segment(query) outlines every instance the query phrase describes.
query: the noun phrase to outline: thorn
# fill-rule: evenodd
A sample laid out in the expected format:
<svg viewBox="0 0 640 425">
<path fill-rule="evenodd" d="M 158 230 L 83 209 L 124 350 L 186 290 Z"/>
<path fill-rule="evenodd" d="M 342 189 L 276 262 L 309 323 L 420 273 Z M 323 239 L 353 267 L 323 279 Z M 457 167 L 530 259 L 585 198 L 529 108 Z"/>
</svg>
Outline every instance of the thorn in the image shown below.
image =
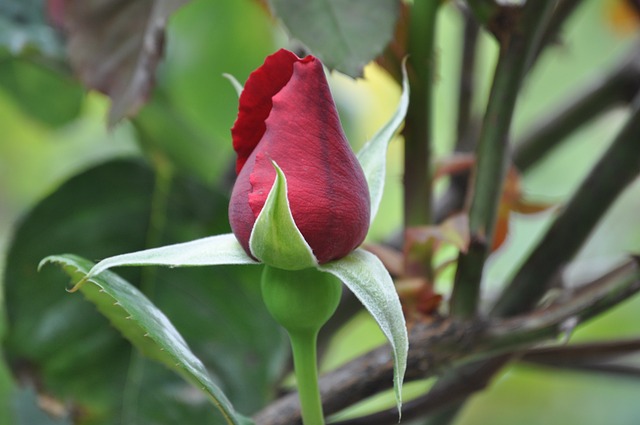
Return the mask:
<svg viewBox="0 0 640 425">
<path fill-rule="evenodd" d="M 133 319 L 132 318 L 132 316 L 130 315 L 124 318 L 127 320 Z"/>
<path fill-rule="evenodd" d="M 571 316 L 560 323 L 559 327 L 561 334 L 562 332 L 561 343 L 562 345 L 566 345 L 571 337 L 573 332 L 578 324 L 579 321 L 577 316 Z"/>
<path fill-rule="evenodd" d="M 149 333 L 146 333 L 142 336 L 146 337 L 149 337 Z"/>
</svg>

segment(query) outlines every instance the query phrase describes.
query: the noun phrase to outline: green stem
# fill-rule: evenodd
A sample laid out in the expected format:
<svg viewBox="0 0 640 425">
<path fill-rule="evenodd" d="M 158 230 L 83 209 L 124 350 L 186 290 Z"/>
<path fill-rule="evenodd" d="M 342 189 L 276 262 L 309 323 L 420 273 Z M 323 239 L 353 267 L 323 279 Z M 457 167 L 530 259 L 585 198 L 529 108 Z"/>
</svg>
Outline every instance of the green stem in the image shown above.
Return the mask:
<svg viewBox="0 0 640 425">
<path fill-rule="evenodd" d="M 289 334 L 293 353 L 294 365 L 298 386 L 301 411 L 304 425 L 324 425 L 322 405 L 318 386 L 317 363 L 317 336 L 320 329 L 334 313 L 341 298 L 342 284 L 338 279 L 331 275 L 312 268 L 300 270 L 285 270 L 265 265 L 261 282 L 263 299 L 268 310 L 273 317 Z"/>
<path fill-rule="evenodd" d="M 411 226 L 428 224 L 430 219 L 431 186 L 430 165 L 431 153 L 430 148 L 432 137 L 432 100 L 433 84 L 435 77 L 435 62 L 434 53 L 436 18 L 437 12 L 440 2 L 432 0 L 416 0 L 413 5 L 410 26 L 409 57 L 408 61 L 410 69 L 410 101 L 404 130 L 405 142 L 405 223 L 407 227 Z"/>
<path fill-rule="evenodd" d="M 301 407 L 302 417 L 304 425 L 324 425 L 324 418 L 321 400 L 318 385 L 317 360 L 316 348 L 317 342 L 317 331 L 306 331 L 289 332 L 293 354 L 294 366 L 298 389 Z"/>
<path fill-rule="evenodd" d="M 410 91 L 410 100 L 403 134 L 405 141 L 404 164 L 404 228 L 426 225 L 431 222 L 431 156 L 433 97 L 433 83 L 435 79 L 435 56 L 434 52 L 436 19 L 440 1 L 432 0 L 416 0 L 412 6 L 408 52 Z M 407 257 L 411 259 L 407 261 L 407 273 L 415 275 L 430 275 L 430 254 L 410 252 Z"/>
<path fill-rule="evenodd" d="M 527 2 L 521 12 L 521 23 L 514 28 L 513 33 L 502 42 L 499 58 L 476 152 L 476 166 L 474 171 L 473 192 L 469 214 L 471 245 L 467 253 L 460 253 L 451 302 L 451 313 L 460 317 L 471 317 L 476 314 L 480 285 L 484 264 L 491 246 L 499 202 L 508 161 L 508 135 L 519 89 L 530 60 L 538 45 L 547 20 L 556 0 L 542 0 L 535 2 Z"/>
</svg>

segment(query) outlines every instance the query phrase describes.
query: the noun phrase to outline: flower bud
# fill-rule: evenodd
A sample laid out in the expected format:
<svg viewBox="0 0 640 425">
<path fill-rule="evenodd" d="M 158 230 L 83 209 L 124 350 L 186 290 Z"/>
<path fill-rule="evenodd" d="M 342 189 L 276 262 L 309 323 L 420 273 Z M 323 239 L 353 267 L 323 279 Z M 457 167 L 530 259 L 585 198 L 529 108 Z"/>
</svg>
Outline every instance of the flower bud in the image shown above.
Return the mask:
<svg viewBox="0 0 640 425">
<path fill-rule="evenodd" d="M 311 55 L 301 59 L 289 51 L 281 50 L 267 58 L 264 64 L 251 74 L 240 97 L 238 117 L 232 129 L 233 144 L 238 156 L 236 165 L 237 177 L 229 207 L 229 217 L 233 232 L 247 253 L 255 257 L 251 251 L 249 242 L 255 221 L 262 210 L 277 175 L 272 163 L 277 163 L 286 177 L 289 206 L 295 224 L 311 249 L 318 263 L 322 264 L 346 256 L 363 242 L 369 227 L 370 203 L 369 192 L 363 172 L 345 137 L 320 61 Z"/>
</svg>

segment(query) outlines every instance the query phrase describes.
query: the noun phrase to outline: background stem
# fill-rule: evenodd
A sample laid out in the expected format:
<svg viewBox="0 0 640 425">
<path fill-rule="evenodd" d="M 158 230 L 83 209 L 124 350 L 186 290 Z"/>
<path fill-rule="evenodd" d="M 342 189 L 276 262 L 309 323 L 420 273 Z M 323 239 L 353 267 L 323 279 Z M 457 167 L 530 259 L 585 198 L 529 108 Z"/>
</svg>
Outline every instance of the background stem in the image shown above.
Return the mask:
<svg viewBox="0 0 640 425">
<path fill-rule="evenodd" d="M 436 18 L 440 2 L 431 0 L 418 0 L 413 3 L 410 25 L 409 57 L 410 101 L 404 128 L 405 148 L 405 195 L 404 199 L 405 209 L 405 227 L 428 224 L 430 222 L 431 186 L 430 163 L 431 157 L 432 123 L 432 104 L 435 61 L 434 53 Z"/>
<path fill-rule="evenodd" d="M 508 163 L 508 135 L 519 89 L 530 61 L 538 45 L 556 0 L 544 0 L 536 2 L 529 2 L 519 11 L 521 20 L 509 37 L 503 39 L 490 95 L 476 152 L 476 166 L 474 171 L 473 190 L 469 214 L 471 244 L 467 253 L 460 253 L 450 307 L 452 314 L 461 317 L 470 317 L 476 314 L 483 267 L 491 246 L 499 201 L 501 194 L 504 177 Z"/>
<path fill-rule="evenodd" d="M 594 167 L 520 269 L 509 285 L 503 292 L 493 308 L 492 315 L 509 316 L 531 309 L 541 298 L 547 290 L 551 281 L 576 254 L 601 218 L 620 194 L 640 173 L 640 103 L 640 98 L 636 98 L 630 115 L 625 125 L 609 148 Z"/>
</svg>

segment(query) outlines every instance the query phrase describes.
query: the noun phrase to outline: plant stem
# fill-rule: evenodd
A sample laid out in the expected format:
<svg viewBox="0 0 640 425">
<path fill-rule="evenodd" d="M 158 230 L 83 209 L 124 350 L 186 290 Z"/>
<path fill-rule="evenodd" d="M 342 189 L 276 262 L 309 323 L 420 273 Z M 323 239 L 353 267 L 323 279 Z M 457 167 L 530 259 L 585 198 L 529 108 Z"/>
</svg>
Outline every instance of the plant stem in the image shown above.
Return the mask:
<svg viewBox="0 0 640 425">
<path fill-rule="evenodd" d="M 475 18 L 469 10 L 463 8 L 460 13 L 464 16 L 464 25 L 458 81 L 458 102 L 455 149 L 454 153 L 468 153 L 474 151 L 477 138 L 477 121 L 473 116 L 474 91 L 475 84 L 477 49 L 478 45 L 477 41 L 480 27 Z M 462 172 L 450 175 L 450 183 L 445 193 L 436 202 L 433 209 L 433 222 L 440 223 L 454 212 L 463 210 L 469 183 L 469 172 Z"/>
<path fill-rule="evenodd" d="M 416 0 L 412 6 L 408 47 L 409 59 L 410 100 L 403 134 L 405 141 L 404 164 L 404 228 L 425 225 L 431 223 L 431 166 L 432 116 L 433 108 L 432 104 L 435 61 L 434 53 L 436 18 L 440 1 L 430 0 Z M 430 254 L 413 255 L 409 253 L 406 267 L 409 274 L 420 275 L 430 275 Z"/>
<path fill-rule="evenodd" d="M 537 47 L 547 20 L 556 0 L 542 0 L 535 2 L 527 2 L 520 12 L 521 22 L 514 28 L 513 33 L 502 41 L 499 58 L 476 152 L 476 166 L 474 171 L 473 190 L 469 215 L 471 239 L 471 245 L 467 253 L 460 253 L 450 307 L 451 314 L 467 318 L 476 314 L 483 267 L 491 246 L 499 201 L 508 159 L 508 135 L 519 89 L 530 60 Z"/>
<path fill-rule="evenodd" d="M 630 59 L 626 59 L 622 64 L 591 82 L 577 94 L 571 98 L 567 102 L 540 119 L 531 128 L 515 145 L 513 153 L 513 161 L 521 172 L 525 172 L 540 161 L 549 152 L 570 134 L 587 122 L 619 104 L 631 102 L 640 88 L 639 78 L 640 74 L 640 50 L 636 50 L 632 54 Z"/>
<path fill-rule="evenodd" d="M 498 316 L 510 316 L 531 309 L 541 298 L 548 288 L 549 283 L 576 254 L 595 226 L 619 195 L 640 173 L 640 103 L 640 97 L 636 97 L 631 112 L 626 123 L 609 148 L 599 160 L 523 265 L 495 304 L 492 314 Z"/>
<path fill-rule="evenodd" d="M 430 169 L 432 130 L 432 100 L 435 62 L 434 53 L 436 17 L 440 2 L 432 0 L 416 0 L 413 5 L 410 26 L 409 50 L 410 82 L 410 101 L 404 130 L 405 142 L 405 227 L 428 224 L 430 220 L 431 182 Z"/>
<path fill-rule="evenodd" d="M 317 331 L 298 331 L 289 333 L 293 353 L 294 367 L 297 382 L 303 421 L 304 425 L 325 425 L 320 395 L 318 387 L 317 358 L 316 353 L 317 335 Z"/>
</svg>

